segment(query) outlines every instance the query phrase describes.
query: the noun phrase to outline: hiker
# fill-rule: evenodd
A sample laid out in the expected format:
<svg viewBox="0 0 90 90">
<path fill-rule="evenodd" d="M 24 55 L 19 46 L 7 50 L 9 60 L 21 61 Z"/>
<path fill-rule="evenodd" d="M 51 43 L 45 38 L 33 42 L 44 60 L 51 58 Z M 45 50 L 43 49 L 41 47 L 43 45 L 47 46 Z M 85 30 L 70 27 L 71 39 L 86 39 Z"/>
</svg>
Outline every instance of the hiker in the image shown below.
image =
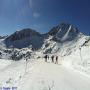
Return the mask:
<svg viewBox="0 0 90 90">
<path fill-rule="evenodd" d="M 49 61 L 49 56 L 47 56 L 47 57 Z"/>
<path fill-rule="evenodd" d="M 51 56 L 52 62 L 53 64 L 54 62 L 54 55 Z"/>
<path fill-rule="evenodd" d="M 55 64 L 58 64 L 58 56 L 56 56 L 56 60 Z"/>
<path fill-rule="evenodd" d="M 26 63 L 28 61 L 27 57 L 26 59 Z"/>
<path fill-rule="evenodd" d="M 45 62 L 47 62 L 48 55 L 45 55 L 44 59 L 45 57 Z"/>
</svg>

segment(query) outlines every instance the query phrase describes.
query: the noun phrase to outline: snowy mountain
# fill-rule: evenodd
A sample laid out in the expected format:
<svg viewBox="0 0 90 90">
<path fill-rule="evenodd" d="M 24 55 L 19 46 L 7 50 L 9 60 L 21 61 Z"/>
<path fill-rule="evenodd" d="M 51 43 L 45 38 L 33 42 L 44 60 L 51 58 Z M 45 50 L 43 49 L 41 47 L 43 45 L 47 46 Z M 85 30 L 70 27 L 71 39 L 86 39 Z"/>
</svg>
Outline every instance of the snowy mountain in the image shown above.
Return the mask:
<svg viewBox="0 0 90 90">
<path fill-rule="evenodd" d="M 63 23 L 59 25 L 53 28 L 52 28 L 48 34 L 48 38 L 44 40 L 44 45 L 43 43 L 42 49 L 44 53 L 62 53 L 64 55 L 68 55 L 73 52 L 74 48 L 75 50 L 80 47 L 87 41 L 88 41 L 89 37 L 90 36 L 86 36 L 79 31 L 76 27 L 70 24 L 64 23 Z"/>
<path fill-rule="evenodd" d="M 43 38 L 41 34 L 31 29 L 24 29 L 20 31 L 17 31 L 11 35 L 9 36 L 5 39 L 5 43 L 7 47 L 21 48 L 29 47 L 30 46 L 35 49 L 36 49 L 40 48 L 43 42 Z"/>
<path fill-rule="evenodd" d="M 0 36 L 0 39 L 4 39 L 8 36 Z"/>
<path fill-rule="evenodd" d="M 5 37 L 6 38 L 1 38 L 0 43 L 0 51 L 1 53 L 0 58 L 4 58 L 11 59 L 15 58 L 16 59 L 21 59 L 26 57 L 27 53 L 31 54 L 31 52 L 35 51 L 39 51 L 43 53 L 41 54 L 48 54 L 46 53 L 50 54 L 54 53 L 58 54 L 57 53 L 64 55 L 63 56 L 69 55 L 80 47 L 81 47 L 87 43 L 89 42 L 90 37 L 88 36 L 86 36 L 79 31 L 76 27 L 70 24 L 66 23 L 61 23 L 60 25 L 56 26 L 49 31 L 49 32 L 45 34 L 41 34 L 35 31 L 36 30 L 28 29 L 29 28 L 25 29 L 21 30 L 22 31 L 17 31 L 9 36 Z"/>
<path fill-rule="evenodd" d="M 30 29 L 24 29 L 20 31 L 17 31 L 11 35 L 4 38 L 0 39 L 0 58 L 3 59 L 1 58 L 5 59 L 9 59 L 18 60 L 28 57 L 26 58 L 30 58 L 32 51 L 36 50 L 40 48 L 41 48 L 41 47 L 43 43 L 43 36 L 34 30 Z"/>
<path fill-rule="evenodd" d="M 48 34 L 54 36 L 53 39 L 61 42 L 70 41 L 76 39 L 74 38 L 78 38 L 77 37 L 80 33 L 77 28 L 72 25 L 64 23 L 61 24 L 53 28 Z"/>
</svg>

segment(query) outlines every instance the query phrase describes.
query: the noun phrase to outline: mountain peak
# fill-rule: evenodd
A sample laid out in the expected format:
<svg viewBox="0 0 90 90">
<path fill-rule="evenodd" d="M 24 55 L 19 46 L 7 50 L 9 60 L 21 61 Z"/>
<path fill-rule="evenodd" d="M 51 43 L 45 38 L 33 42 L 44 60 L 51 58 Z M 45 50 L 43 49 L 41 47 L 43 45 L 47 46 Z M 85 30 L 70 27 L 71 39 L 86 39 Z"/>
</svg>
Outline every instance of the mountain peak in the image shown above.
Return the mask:
<svg viewBox="0 0 90 90">
<path fill-rule="evenodd" d="M 79 32 L 77 28 L 70 24 L 66 23 L 61 23 L 61 24 L 52 28 L 48 34 L 50 35 L 54 35 L 61 31 L 65 32 L 63 31 L 67 32 L 70 26 L 74 29 L 71 29 L 72 32 L 77 32 L 78 33 Z"/>
<path fill-rule="evenodd" d="M 54 36 L 55 41 L 56 40 L 63 41 L 70 40 L 68 41 L 72 40 L 77 37 L 80 32 L 79 31 L 76 27 L 70 24 L 66 23 L 61 23 L 61 24 L 51 29 L 51 31 L 47 34 Z"/>
<path fill-rule="evenodd" d="M 31 36 L 40 35 L 39 33 L 34 30 L 30 29 L 31 28 L 27 28 L 20 31 L 17 31 L 5 39 L 9 39 L 11 41 L 22 40 L 20 39 L 26 38 Z"/>
<path fill-rule="evenodd" d="M 42 35 L 34 30 L 27 28 L 28 29 L 24 29 L 20 31 L 16 31 L 16 32 L 9 36 L 5 39 L 5 43 L 7 47 L 11 47 L 12 46 L 16 48 L 20 48 L 29 47 L 27 46 L 31 45 L 35 48 L 37 48 L 41 46 L 42 40 Z M 41 43 L 38 42 L 39 40 L 40 42 Z M 37 44 L 36 45 L 36 43 L 37 43 Z"/>
</svg>

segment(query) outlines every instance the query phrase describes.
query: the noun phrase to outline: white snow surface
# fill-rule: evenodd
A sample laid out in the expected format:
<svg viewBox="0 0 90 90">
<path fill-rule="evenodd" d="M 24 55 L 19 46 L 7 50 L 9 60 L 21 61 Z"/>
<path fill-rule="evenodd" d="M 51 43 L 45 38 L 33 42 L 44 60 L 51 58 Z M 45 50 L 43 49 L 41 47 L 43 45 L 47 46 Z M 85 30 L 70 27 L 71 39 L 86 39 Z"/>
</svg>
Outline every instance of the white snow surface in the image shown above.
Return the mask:
<svg viewBox="0 0 90 90">
<path fill-rule="evenodd" d="M 59 64 L 57 64 L 51 63 L 51 60 L 48 60 L 48 62 L 45 62 L 43 58 L 41 58 L 37 60 L 32 59 L 28 61 L 26 73 L 25 70 L 25 66 L 26 64 L 24 60 L 19 61 L 17 62 L 18 61 L 5 60 L 1 60 L 0 63 L 0 67 L 3 67 L 1 68 L 0 69 L 0 87 L 17 87 L 17 90 L 90 90 L 90 78 L 85 76 L 71 68 L 67 67 L 67 64 L 62 61 L 60 57 L 59 58 Z M 65 68 L 63 64 L 65 64 L 66 67 Z"/>
</svg>

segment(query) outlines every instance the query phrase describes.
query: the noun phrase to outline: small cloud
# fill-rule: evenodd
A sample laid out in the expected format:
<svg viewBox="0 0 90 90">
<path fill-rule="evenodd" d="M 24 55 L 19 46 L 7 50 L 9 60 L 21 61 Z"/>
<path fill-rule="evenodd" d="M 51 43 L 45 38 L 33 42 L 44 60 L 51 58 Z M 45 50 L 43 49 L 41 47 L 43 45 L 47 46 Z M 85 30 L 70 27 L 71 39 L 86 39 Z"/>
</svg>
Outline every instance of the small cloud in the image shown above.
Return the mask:
<svg viewBox="0 0 90 90">
<path fill-rule="evenodd" d="M 40 13 L 36 12 L 34 12 L 33 15 L 34 18 L 39 18 L 40 17 Z"/>
<path fill-rule="evenodd" d="M 33 8 L 33 2 L 34 1 L 30 0 L 29 1 L 30 8 Z"/>
<path fill-rule="evenodd" d="M 27 0 L 29 1 L 29 5 L 32 11 L 33 17 L 35 18 L 39 18 L 41 16 L 39 12 L 37 12 L 36 8 L 35 10 L 35 5 L 36 5 L 34 1 L 35 0 Z"/>
</svg>

